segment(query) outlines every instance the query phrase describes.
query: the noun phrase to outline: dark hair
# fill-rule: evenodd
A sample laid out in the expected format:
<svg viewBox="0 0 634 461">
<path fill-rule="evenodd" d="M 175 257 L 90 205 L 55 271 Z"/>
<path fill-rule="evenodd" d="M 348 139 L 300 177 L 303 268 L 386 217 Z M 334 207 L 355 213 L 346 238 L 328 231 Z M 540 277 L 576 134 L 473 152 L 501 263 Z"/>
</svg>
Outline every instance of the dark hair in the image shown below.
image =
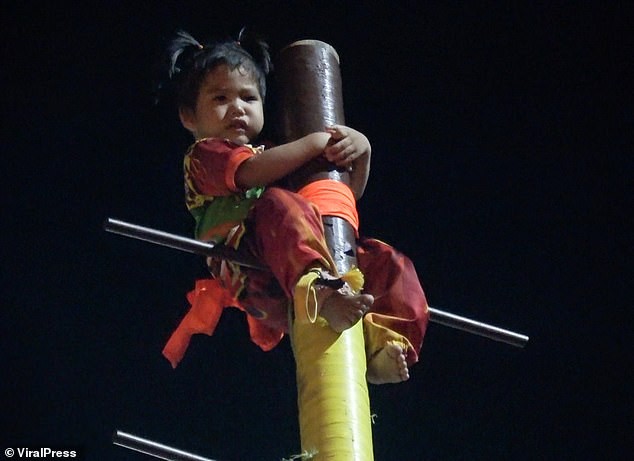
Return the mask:
<svg viewBox="0 0 634 461">
<path fill-rule="evenodd" d="M 266 95 L 266 77 L 271 67 L 271 60 L 267 44 L 263 41 L 254 37 L 247 36 L 242 28 L 237 40 L 230 40 L 202 43 L 185 31 L 178 31 L 175 38 L 171 41 L 167 49 L 168 59 L 168 76 L 174 88 L 177 107 L 195 109 L 196 102 L 201 85 L 207 73 L 219 65 L 225 64 L 232 70 L 243 67 L 254 79 L 263 100 Z"/>
</svg>

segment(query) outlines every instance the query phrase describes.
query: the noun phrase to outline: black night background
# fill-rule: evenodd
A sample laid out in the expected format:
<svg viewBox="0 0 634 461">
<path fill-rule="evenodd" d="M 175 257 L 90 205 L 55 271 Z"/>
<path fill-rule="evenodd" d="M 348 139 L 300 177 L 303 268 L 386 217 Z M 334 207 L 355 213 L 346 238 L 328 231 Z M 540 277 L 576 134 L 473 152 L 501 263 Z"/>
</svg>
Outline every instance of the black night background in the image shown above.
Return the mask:
<svg viewBox="0 0 634 461">
<path fill-rule="evenodd" d="M 370 388 L 376 461 L 409 460 L 628 459 L 631 419 L 631 279 L 626 271 L 633 247 L 624 226 L 631 214 L 632 156 L 626 136 L 632 132 L 632 20 L 627 2 L 390 2 L 208 2 L 11 2 L 2 6 L 2 282 L 0 312 L 2 363 L 2 447 L 75 447 L 89 460 L 140 460 L 152 458 L 111 444 L 112 433 L 119 429 L 216 460 L 279 460 L 300 452 L 293 357 L 287 340 L 266 354 L 250 342 L 242 313 L 227 310 L 214 337 L 195 337 L 182 364 L 174 371 L 160 354 L 163 345 L 187 309 L 185 294 L 206 271 L 201 257 L 103 232 L 102 225 L 107 216 L 187 236 L 194 227 L 183 203 L 182 156 L 190 141 L 172 107 L 152 105 L 156 58 L 166 40 L 180 27 L 201 38 L 209 34 L 235 35 L 244 24 L 267 38 L 274 53 L 297 39 L 314 38 L 331 44 L 340 54 L 346 123 L 367 134 L 373 147 L 371 180 L 359 205 L 362 233 L 390 242 L 413 259 L 432 306 L 531 336 L 524 350 L 430 323 L 420 359 L 407 383 Z"/>
</svg>

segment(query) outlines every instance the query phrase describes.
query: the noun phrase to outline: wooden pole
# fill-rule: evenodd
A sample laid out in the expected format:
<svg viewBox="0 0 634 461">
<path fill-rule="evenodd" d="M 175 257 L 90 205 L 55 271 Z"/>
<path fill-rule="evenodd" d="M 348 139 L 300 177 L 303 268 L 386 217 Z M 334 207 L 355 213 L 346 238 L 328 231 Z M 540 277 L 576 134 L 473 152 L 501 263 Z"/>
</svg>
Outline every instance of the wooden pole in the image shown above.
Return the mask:
<svg viewBox="0 0 634 461">
<path fill-rule="evenodd" d="M 292 341 L 296 364 L 300 434 L 302 451 L 314 454 L 314 461 L 373 461 L 373 453 L 369 399 L 366 377 L 366 361 L 362 322 L 340 334 L 334 332 L 322 318 L 315 323 L 292 322 Z M 292 43 L 280 53 L 276 67 L 279 107 L 279 124 L 283 142 L 288 142 L 315 131 L 323 131 L 325 127 L 334 124 L 344 124 L 342 91 L 338 54 L 329 44 L 313 40 L 306 40 Z M 339 273 L 344 273 L 356 265 L 356 250 L 354 230 L 350 224 L 338 217 L 326 216 L 324 222 L 327 243 Z M 289 186 L 294 190 L 312 181 L 327 178 L 349 183 L 349 173 L 337 170 L 331 163 L 319 158 L 299 170 L 289 178 Z"/>
</svg>

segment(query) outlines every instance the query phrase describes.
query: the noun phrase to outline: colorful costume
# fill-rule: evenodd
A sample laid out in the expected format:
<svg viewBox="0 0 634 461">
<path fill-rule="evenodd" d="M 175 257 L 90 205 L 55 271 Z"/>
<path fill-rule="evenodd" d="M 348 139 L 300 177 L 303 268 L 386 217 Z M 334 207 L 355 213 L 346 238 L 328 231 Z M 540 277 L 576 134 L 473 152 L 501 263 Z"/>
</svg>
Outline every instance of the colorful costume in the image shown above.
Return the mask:
<svg viewBox="0 0 634 461">
<path fill-rule="evenodd" d="M 325 241 L 321 214 L 338 216 L 348 220 L 358 232 L 358 220 L 351 191 L 346 186 L 326 180 L 306 187 L 296 193 L 277 187 L 257 188 L 241 191 L 235 184 L 235 174 L 241 163 L 262 150 L 247 145 L 237 146 L 226 140 L 209 138 L 198 141 L 189 150 L 184 160 L 186 203 L 196 220 L 196 238 L 224 244 L 240 250 L 247 249 L 269 267 L 271 272 L 238 267 L 225 261 L 219 262 L 213 270 L 214 278 L 197 281 L 196 288 L 187 295 L 192 307 L 170 339 L 163 352 L 174 367 L 182 357 L 193 333 L 212 334 L 224 307 L 232 306 L 246 311 L 252 340 L 264 350 L 269 350 L 277 345 L 288 329 L 288 307 L 298 280 L 311 268 L 320 267 L 337 273 Z M 407 352 L 408 366 L 417 361 L 428 320 L 427 302 L 411 261 L 392 247 L 378 240 L 362 238 L 357 241 L 357 262 L 365 277 L 364 292 L 374 295 L 375 302 L 363 319 L 367 357 L 372 357 L 389 341 L 399 342 Z M 341 201 L 346 206 L 336 206 Z"/>
</svg>

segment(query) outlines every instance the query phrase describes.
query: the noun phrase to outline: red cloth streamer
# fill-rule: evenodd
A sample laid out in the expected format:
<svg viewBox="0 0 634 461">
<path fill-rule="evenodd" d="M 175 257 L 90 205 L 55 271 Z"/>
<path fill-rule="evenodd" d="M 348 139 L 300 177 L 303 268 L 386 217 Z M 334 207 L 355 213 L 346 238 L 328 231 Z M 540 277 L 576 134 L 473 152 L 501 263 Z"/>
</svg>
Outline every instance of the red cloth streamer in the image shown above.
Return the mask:
<svg viewBox="0 0 634 461">
<path fill-rule="evenodd" d="M 225 306 L 238 306 L 238 302 L 231 295 L 216 279 L 201 279 L 196 281 L 195 288 L 187 294 L 187 298 L 191 305 L 190 309 L 183 319 L 166 344 L 162 352 L 169 361 L 174 369 L 183 357 L 188 347 L 193 334 L 203 333 L 210 336 L 213 334 Z"/>
<path fill-rule="evenodd" d="M 246 316 L 251 340 L 265 351 L 271 350 L 280 342 L 286 331 L 284 307 L 276 318 L 268 319 L 267 313 L 253 308 L 247 308 L 231 294 L 231 290 L 225 288 L 219 279 L 198 279 L 195 284 L 195 288 L 186 295 L 191 306 L 190 309 L 170 337 L 163 349 L 162 354 L 171 364 L 174 369 L 182 359 L 194 334 L 205 334 L 209 336 L 213 335 L 224 308 L 236 308 L 250 314 Z M 263 302 L 275 303 L 279 301 L 272 298 L 267 300 L 263 298 Z"/>
</svg>

